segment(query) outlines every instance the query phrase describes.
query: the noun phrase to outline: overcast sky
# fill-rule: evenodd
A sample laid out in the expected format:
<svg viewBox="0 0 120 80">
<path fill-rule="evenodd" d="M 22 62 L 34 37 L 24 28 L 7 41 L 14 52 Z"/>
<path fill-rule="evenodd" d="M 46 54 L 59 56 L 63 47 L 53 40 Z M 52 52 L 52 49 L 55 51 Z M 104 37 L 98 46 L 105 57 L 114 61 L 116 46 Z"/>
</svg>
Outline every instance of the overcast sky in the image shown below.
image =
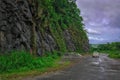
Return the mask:
<svg viewBox="0 0 120 80">
<path fill-rule="evenodd" d="M 90 43 L 94 43 L 94 44 L 98 43 L 102 43 L 111 42 L 120 41 L 120 0 L 77 0 L 77 4 L 81 11 L 81 15 L 82 15 L 84 20 L 85 28 L 88 32 L 88 36 L 90 41 Z"/>
</svg>

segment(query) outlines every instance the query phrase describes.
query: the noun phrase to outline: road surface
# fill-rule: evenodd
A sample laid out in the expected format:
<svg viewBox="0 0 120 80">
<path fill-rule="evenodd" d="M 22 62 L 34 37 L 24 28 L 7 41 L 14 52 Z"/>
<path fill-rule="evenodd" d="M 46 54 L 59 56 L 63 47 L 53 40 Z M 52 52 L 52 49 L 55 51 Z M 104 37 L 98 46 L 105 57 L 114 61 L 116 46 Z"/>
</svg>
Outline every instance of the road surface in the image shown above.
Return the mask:
<svg viewBox="0 0 120 80">
<path fill-rule="evenodd" d="M 73 66 L 69 68 L 62 71 L 50 73 L 46 75 L 38 76 L 31 78 L 25 79 L 28 80 L 120 80 L 120 60 L 116 60 L 108 58 L 106 54 L 100 54 L 100 57 L 98 58 L 93 58 L 90 56 L 85 57 L 79 62 Z"/>
</svg>

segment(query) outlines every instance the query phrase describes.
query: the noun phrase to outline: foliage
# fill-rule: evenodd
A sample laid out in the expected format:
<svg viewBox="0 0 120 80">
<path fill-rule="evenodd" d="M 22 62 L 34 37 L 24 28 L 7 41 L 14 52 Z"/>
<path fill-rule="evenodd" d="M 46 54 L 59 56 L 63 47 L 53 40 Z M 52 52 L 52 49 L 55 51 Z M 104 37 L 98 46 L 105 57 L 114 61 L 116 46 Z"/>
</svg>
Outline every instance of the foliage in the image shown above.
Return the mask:
<svg viewBox="0 0 120 80">
<path fill-rule="evenodd" d="M 114 58 L 120 58 L 120 42 L 111 42 L 113 43 L 101 44 L 97 45 L 97 47 L 91 47 L 91 51 L 97 51 L 107 53 L 109 54 L 109 57 Z"/>
<path fill-rule="evenodd" d="M 76 3 L 74 1 L 70 2 L 69 0 L 35 0 L 38 1 L 38 11 L 35 12 L 32 31 L 33 34 L 31 38 L 31 44 L 33 48 L 34 51 L 33 52 L 35 55 L 36 47 L 36 40 L 37 42 L 36 34 L 35 32 L 36 28 L 40 30 L 41 36 L 41 41 L 45 41 L 44 40 L 45 33 L 47 33 L 51 35 L 54 39 L 57 44 L 58 49 L 57 50 L 61 52 L 65 52 L 68 51 L 67 46 L 67 44 L 65 40 L 65 36 L 63 35 L 65 30 L 69 30 L 70 33 L 74 44 L 75 44 L 76 50 L 76 52 L 83 52 L 84 50 L 83 45 L 88 42 L 88 37 L 87 39 L 86 31 L 84 30 L 82 21 L 83 21 L 82 17 L 80 15 L 80 11 L 77 7 Z M 14 51 L 9 54 L 4 55 L 0 55 L 0 73 L 8 72 L 19 71 L 30 70 L 43 68 L 53 66 L 56 60 L 57 59 L 59 58 L 57 54 L 57 52 L 45 53 L 48 54 L 43 56 L 44 57 L 37 57 L 33 56 L 29 53 L 24 51 Z M 47 55 L 49 54 L 51 54 L 52 55 Z M 44 44 L 42 44 L 43 46 L 44 46 Z"/>
<path fill-rule="evenodd" d="M 95 48 L 99 51 L 102 50 L 102 51 L 109 50 L 120 50 L 120 42 L 112 42 L 114 43 L 101 44 L 97 46 L 99 47 Z"/>
<path fill-rule="evenodd" d="M 48 28 L 50 32 L 54 38 L 57 43 L 58 47 L 59 47 L 59 51 L 64 52 L 68 51 L 66 47 L 68 45 L 65 42 L 64 35 L 63 37 L 63 33 L 66 29 L 69 30 L 71 31 L 69 31 L 76 47 L 76 51 L 80 52 L 85 50 L 83 50 L 84 43 L 87 43 L 88 42 L 88 38 L 87 37 L 86 32 L 83 28 L 83 24 L 82 22 L 83 20 L 81 16 L 80 15 L 80 11 L 77 7 L 76 3 L 74 1 L 64 0 L 38 0 L 39 9 L 38 12 L 39 21 L 42 23 L 39 25 L 41 32 L 44 34 Z"/>
<path fill-rule="evenodd" d="M 10 53 L 12 54 L 1 55 L 0 58 L 0 73 L 3 73 L 17 71 L 24 71 L 28 70 L 39 69 L 49 67 L 56 65 L 55 64 L 56 59 L 60 58 L 59 57 L 56 52 L 55 54 L 54 51 L 52 55 L 47 55 L 43 57 L 35 57 L 31 55 L 30 54 L 30 53 L 23 51 L 14 51 L 12 52 Z"/>
<path fill-rule="evenodd" d="M 109 57 L 114 58 L 120 58 L 120 51 L 109 51 Z"/>
</svg>

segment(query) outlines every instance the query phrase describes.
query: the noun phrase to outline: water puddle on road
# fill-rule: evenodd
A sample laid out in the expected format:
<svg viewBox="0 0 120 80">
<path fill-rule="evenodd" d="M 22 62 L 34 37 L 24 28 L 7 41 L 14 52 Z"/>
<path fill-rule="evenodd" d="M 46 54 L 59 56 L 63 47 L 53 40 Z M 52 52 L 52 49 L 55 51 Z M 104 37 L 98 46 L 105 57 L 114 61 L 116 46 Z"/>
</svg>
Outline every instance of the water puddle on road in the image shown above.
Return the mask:
<svg viewBox="0 0 120 80">
<path fill-rule="evenodd" d="M 105 55 L 100 55 L 100 57 L 98 58 L 93 58 L 91 62 L 91 65 L 95 68 L 96 66 L 98 70 L 99 68 L 100 72 L 108 72 L 106 73 L 112 72 L 110 73 L 114 72 L 112 73 L 116 72 L 120 72 L 120 62 L 116 62 L 116 60 L 109 58 L 108 57 L 108 56 L 104 54 Z"/>
</svg>

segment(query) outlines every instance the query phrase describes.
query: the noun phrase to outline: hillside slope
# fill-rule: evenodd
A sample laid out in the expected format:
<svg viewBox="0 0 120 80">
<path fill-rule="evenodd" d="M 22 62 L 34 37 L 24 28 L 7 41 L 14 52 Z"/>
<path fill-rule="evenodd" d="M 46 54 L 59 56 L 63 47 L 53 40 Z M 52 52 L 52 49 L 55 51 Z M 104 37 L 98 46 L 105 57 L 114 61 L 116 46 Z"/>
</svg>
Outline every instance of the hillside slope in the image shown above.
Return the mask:
<svg viewBox="0 0 120 80">
<path fill-rule="evenodd" d="M 80 17 L 80 12 L 76 5 L 74 1 L 68 0 L 0 0 L 0 53 L 3 53 L 7 51 L 16 50 L 25 50 L 29 51 L 35 55 L 38 54 L 38 55 L 42 55 L 46 52 L 58 51 L 61 52 L 68 52 L 72 51 L 79 52 L 84 52 L 88 51 L 89 47 L 88 39 L 86 33 L 83 28 L 82 19 L 81 15 Z"/>
</svg>

